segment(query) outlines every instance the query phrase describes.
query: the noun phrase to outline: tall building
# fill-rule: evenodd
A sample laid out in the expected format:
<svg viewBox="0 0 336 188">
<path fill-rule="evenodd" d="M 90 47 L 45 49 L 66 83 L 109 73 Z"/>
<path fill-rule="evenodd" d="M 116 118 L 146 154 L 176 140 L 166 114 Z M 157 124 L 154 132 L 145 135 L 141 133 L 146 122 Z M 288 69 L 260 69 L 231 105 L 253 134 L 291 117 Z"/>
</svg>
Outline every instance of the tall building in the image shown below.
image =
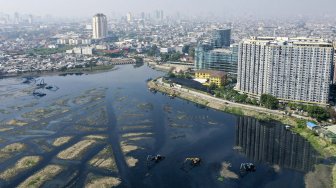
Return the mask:
<svg viewBox="0 0 336 188">
<path fill-rule="evenodd" d="M 336 84 L 336 41 L 333 42 L 334 52 L 334 58 L 333 71 L 334 75 L 333 73 L 333 84 Z"/>
<path fill-rule="evenodd" d="M 230 46 L 231 38 L 231 29 L 214 29 L 211 34 L 211 44 L 212 44 L 214 48 L 219 48 L 228 47 Z"/>
<path fill-rule="evenodd" d="M 251 160 L 258 162 L 268 163 L 271 165 L 278 165 L 283 168 L 287 168 L 305 172 L 312 170 L 317 162 L 317 158 L 318 154 L 311 145 L 311 144 L 302 137 L 289 131 L 283 126 L 279 125 L 274 122 L 262 122 L 250 117 L 239 117 L 236 127 L 235 145 L 239 152 L 245 155 Z"/>
<path fill-rule="evenodd" d="M 228 74 L 236 76 L 237 75 L 238 61 L 238 45 L 236 44 L 232 45 L 228 48 L 213 49 L 213 47 L 209 45 L 203 45 L 198 45 L 196 49 L 195 50 L 195 69 L 198 70 L 212 70 L 223 71 Z"/>
<path fill-rule="evenodd" d="M 131 12 L 127 13 L 127 21 L 128 23 L 132 22 L 133 18 L 132 19 L 132 15 Z"/>
<path fill-rule="evenodd" d="M 93 18 L 93 22 L 92 26 L 93 30 L 93 39 L 99 39 L 106 38 L 107 36 L 107 17 L 103 14 L 96 14 Z"/>
<path fill-rule="evenodd" d="M 327 104 L 329 96 L 329 88 L 331 83 L 333 59 L 334 51 L 332 43 L 320 39 L 298 38 L 286 38 L 264 37 L 252 37 L 251 39 L 243 40 L 239 45 L 237 84 L 236 89 L 245 93 L 256 96 L 264 94 L 270 94 L 282 100 L 289 101 L 303 102 L 323 104 Z"/>
</svg>

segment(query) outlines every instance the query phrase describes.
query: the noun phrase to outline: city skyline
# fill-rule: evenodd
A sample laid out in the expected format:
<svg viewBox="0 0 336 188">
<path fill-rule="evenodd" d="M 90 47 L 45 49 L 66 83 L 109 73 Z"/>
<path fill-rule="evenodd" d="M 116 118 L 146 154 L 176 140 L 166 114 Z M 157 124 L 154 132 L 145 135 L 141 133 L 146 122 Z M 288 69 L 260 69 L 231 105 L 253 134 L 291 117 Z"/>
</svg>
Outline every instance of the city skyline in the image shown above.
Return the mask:
<svg viewBox="0 0 336 188">
<path fill-rule="evenodd" d="M 201 15 L 206 16 L 220 17 L 220 18 L 233 16 L 244 17 L 248 15 L 252 15 L 258 17 L 276 17 L 290 17 L 294 16 L 311 17 L 323 17 L 327 16 L 331 17 L 336 16 L 334 9 L 336 5 L 336 1 L 330 0 L 320 0 L 322 1 L 311 0 L 305 1 L 305 5 L 302 7 L 302 2 L 285 0 L 280 2 L 276 1 L 256 0 L 252 1 L 242 0 L 236 2 L 225 0 L 212 0 L 211 2 L 198 0 L 194 1 L 190 0 L 179 1 L 175 0 L 168 1 L 156 0 L 135 1 L 131 0 L 126 1 L 116 0 L 111 1 L 105 0 L 93 1 L 85 0 L 81 1 L 81 9 L 78 5 L 78 2 L 61 0 L 56 1 L 54 0 L 49 1 L 35 0 L 28 1 L 16 0 L 8 1 L 0 0 L 1 5 L 0 12 L 12 13 L 16 12 L 29 14 L 50 15 L 61 17 L 70 17 L 74 18 L 83 17 L 90 17 L 99 12 L 109 15 L 113 13 L 118 14 L 126 14 L 128 12 L 137 13 L 154 11 L 159 9 L 165 11 L 166 15 L 174 15 L 178 12 L 184 14 L 197 16 Z M 54 10 L 63 10 L 61 11 L 56 11 Z"/>
</svg>

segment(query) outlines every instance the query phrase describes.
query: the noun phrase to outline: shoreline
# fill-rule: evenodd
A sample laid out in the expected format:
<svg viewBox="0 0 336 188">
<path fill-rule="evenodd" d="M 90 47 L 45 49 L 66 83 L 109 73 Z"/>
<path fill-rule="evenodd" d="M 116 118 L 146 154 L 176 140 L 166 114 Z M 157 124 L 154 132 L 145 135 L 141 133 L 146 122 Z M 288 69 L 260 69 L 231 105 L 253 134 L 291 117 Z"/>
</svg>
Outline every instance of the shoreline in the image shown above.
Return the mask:
<svg viewBox="0 0 336 188">
<path fill-rule="evenodd" d="M 336 156 L 336 145 L 330 143 L 322 138 L 314 135 L 311 131 L 304 128 L 298 128 L 303 119 L 299 119 L 298 117 L 288 116 L 284 114 L 284 112 L 277 110 L 270 110 L 265 108 L 230 102 L 202 93 L 198 91 L 182 88 L 173 88 L 166 86 L 161 83 L 157 83 L 152 80 L 147 83 L 148 89 L 154 89 L 160 92 L 175 96 L 179 98 L 187 100 L 213 109 L 232 114 L 242 116 L 246 116 L 255 118 L 259 120 L 269 121 L 273 120 L 281 122 L 283 124 L 291 126 L 293 131 L 308 140 L 312 145 L 322 156 L 327 158 Z M 310 120 L 307 117 L 303 120 Z"/>
<path fill-rule="evenodd" d="M 20 73 L 12 74 L 8 74 L 0 75 L 0 79 L 4 79 L 21 77 L 30 76 L 51 76 L 63 74 L 73 74 L 77 73 L 90 74 L 100 73 L 112 71 L 117 70 L 116 65 L 110 65 L 106 66 L 98 66 L 93 69 L 94 70 L 89 70 L 86 68 L 80 68 L 70 69 L 63 71 L 57 71 L 59 70 L 51 71 L 37 71 Z"/>
</svg>

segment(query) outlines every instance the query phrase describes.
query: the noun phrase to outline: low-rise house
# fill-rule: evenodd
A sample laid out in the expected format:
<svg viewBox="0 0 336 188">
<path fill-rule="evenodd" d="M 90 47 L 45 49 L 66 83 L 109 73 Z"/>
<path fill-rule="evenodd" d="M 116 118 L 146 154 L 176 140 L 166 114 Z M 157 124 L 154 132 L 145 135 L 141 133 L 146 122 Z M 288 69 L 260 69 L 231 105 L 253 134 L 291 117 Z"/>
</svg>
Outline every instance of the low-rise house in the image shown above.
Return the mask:
<svg viewBox="0 0 336 188">
<path fill-rule="evenodd" d="M 225 72 L 221 71 L 205 70 L 199 70 L 195 72 L 195 80 L 200 82 L 205 85 L 215 84 L 219 87 L 223 85 L 226 81 L 227 76 Z"/>
</svg>

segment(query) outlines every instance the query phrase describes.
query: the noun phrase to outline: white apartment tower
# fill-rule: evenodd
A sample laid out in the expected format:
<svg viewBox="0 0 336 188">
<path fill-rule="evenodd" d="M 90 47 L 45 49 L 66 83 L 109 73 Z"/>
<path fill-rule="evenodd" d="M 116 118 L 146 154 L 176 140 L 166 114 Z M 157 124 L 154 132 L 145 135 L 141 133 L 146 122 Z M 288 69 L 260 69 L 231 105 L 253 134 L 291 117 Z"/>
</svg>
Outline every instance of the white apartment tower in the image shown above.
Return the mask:
<svg viewBox="0 0 336 188">
<path fill-rule="evenodd" d="M 92 26 L 93 32 L 93 39 L 101 39 L 107 37 L 107 19 L 105 15 L 103 14 L 96 14 L 93 18 L 93 22 Z"/>
<path fill-rule="evenodd" d="M 270 94 L 282 100 L 289 101 L 303 102 L 321 104 L 328 104 L 329 92 L 332 76 L 333 59 L 334 51 L 332 43 L 321 39 L 301 38 L 296 38 L 252 37 L 252 38 L 244 40 L 239 44 L 238 61 L 238 76 L 236 89 L 245 93 L 256 96 L 264 94 Z"/>
</svg>

